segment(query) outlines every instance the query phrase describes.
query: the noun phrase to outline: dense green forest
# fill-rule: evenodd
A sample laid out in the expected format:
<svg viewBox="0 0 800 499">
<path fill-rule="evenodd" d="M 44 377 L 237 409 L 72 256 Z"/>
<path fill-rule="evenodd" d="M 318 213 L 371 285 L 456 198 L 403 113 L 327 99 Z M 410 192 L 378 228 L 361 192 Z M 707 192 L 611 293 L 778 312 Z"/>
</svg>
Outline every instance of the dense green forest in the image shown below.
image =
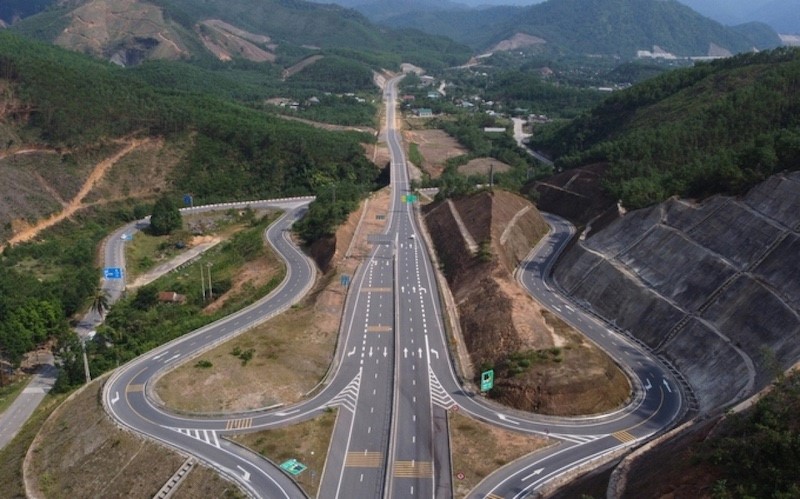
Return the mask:
<svg viewBox="0 0 800 499">
<path fill-rule="evenodd" d="M 541 130 L 534 136 L 533 145 L 558 158 L 557 168 L 570 168 L 597 162 L 606 162 L 610 165 L 605 178 L 606 189 L 630 208 L 644 207 L 675 195 L 702 197 L 718 193 L 740 193 L 778 171 L 800 169 L 800 50 L 787 48 L 756 54 L 748 54 L 670 72 L 614 94 L 594 109 L 568 124 Z"/>
<path fill-rule="evenodd" d="M 786 378 L 780 377 L 773 390 L 756 404 L 754 408 L 744 413 L 732 415 L 723 422 L 716 436 L 697 446 L 697 462 L 714 466 L 717 479 L 713 486 L 712 498 L 721 499 L 755 497 L 792 498 L 800 496 L 800 469 L 797 465 L 800 453 L 800 374 L 794 374 Z"/>
<path fill-rule="evenodd" d="M 340 194 L 335 209 L 327 209 L 323 198 L 314 209 L 317 229 L 303 234 L 309 240 L 326 233 L 358 197 L 374 187 L 381 171 L 365 158 L 362 143 L 375 140 L 371 135 L 353 132 L 335 133 L 286 120 L 239 103 L 220 92 L 162 88 L 145 83 L 142 72 L 122 69 L 75 53 L 29 41 L 5 31 L 0 33 L 0 79 L 9 82 L 22 113 L 12 116 L 28 146 L 39 145 L 55 149 L 84 147 L 122 136 L 156 136 L 190 145 L 172 180 L 171 193 L 175 202 L 183 192 L 192 192 L 199 203 L 326 193 L 335 188 Z M 7 248 L 0 259 L 0 354 L 16 364 L 23 353 L 47 337 L 63 338 L 62 354 L 72 351 L 75 339 L 66 332 L 66 319 L 86 309 L 100 277 L 94 265 L 97 245 L 114 228 L 143 212 L 130 202 L 86 210 L 42 235 L 38 241 Z M 167 71 L 167 66 L 155 63 L 141 71 Z"/>
</svg>

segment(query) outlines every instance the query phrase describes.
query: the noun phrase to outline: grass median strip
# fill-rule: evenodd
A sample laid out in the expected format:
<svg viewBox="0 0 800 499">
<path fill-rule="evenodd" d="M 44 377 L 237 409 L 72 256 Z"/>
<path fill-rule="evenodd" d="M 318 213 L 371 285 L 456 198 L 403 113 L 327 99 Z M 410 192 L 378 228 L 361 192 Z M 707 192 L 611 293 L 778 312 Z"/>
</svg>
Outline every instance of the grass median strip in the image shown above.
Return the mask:
<svg viewBox="0 0 800 499">
<path fill-rule="evenodd" d="M 449 412 L 453 482 L 453 497 L 458 498 L 464 497 L 487 476 L 499 468 L 525 455 L 547 447 L 551 443 L 545 438 L 517 433 L 486 424 L 455 412 Z"/>
<path fill-rule="evenodd" d="M 310 497 L 316 497 L 336 418 L 336 410 L 328 409 L 321 415 L 311 420 L 282 428 L 232 436 L 232 440 L 266 457 L 276 464 L 280 464 L 293 459 L 298 461 L 306 467 L 302 472 L 294 477 L 296 481 Z"/>
</svg>

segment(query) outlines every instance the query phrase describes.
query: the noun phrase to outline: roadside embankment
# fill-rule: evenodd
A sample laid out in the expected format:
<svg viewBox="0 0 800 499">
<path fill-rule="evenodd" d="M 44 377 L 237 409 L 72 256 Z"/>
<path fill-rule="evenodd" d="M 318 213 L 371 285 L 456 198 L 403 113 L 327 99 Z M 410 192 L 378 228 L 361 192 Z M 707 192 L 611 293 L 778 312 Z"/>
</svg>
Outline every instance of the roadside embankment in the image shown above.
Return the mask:
<svg viewBox="0 0 800 499">
<path fill-rule="evenodd" d="M 800 268 L 796 263 L 800 250 L 800 173 L 774 176 L 739 199 L 717 196 L 699 204 L 673 199 L 655 207 L 631 212 L 570 248 L 555 269 L 556 280 L 568 294 L 623 330 L 627 330 L 675 365 L 692 387 L 701 413 L 735 402 L 766 385 L 782 370 L 800 360 Z"/>
</svg>

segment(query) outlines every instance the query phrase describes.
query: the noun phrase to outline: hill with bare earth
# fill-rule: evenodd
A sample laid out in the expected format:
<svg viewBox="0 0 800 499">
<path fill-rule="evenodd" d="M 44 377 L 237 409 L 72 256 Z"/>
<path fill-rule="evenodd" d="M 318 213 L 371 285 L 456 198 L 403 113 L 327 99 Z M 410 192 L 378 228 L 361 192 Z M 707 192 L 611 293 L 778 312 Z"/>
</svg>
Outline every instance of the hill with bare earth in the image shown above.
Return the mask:
<svg viewBox="0 0 800 499">
<path fill-rule="evenodd" d="M 610 410 L 622 404 L 629 396 L 630 388 L 625 376 L 611 360 L 574 330 L 546 311 L 525 292 L 513 278 L 513 270 L 548 229 L 536 208 L 523 198 L 504 191 L 484 192 L 461 199 L 436 203 L 424 208 L 424 218 L 458 309 L 461 333 L 473 365 L 481 369 L 492 367 L 495 371 L 495 386 L 490 395 L 502 403 L 524 410 L 563 415 L 587 414 Z"/>
<path fill-rule="evenodd" d="M 467 49 L 441 37 L 394 31 L 374 26 L 362 15 L 332 4 L 318 4 L 300 1 L 260 0 L 207 0 L 203 2 L 192 0 L 71 0 L 52 4 L 45 10 L 26 12 L 28 16 L 14 23 L 11 29 L 25 35 L 53 43 L 125 66 L 134 66 L 146 60 L 156 59 L 197 61 L 213 57 L 222 61 L 241 59 L 257 62 L 275 62 L 278 46 L 285 47 L 284 55 L 291 65 L 295 57 L 302 58 L 316 51 L 341 48 L 376 53 L 382 52 L 398 64 L 397 53 L 408 54 L 410 58 L 421 57 L 415 62 L 427 65 L 451 65 L 467 57 Z"/>
</svg>

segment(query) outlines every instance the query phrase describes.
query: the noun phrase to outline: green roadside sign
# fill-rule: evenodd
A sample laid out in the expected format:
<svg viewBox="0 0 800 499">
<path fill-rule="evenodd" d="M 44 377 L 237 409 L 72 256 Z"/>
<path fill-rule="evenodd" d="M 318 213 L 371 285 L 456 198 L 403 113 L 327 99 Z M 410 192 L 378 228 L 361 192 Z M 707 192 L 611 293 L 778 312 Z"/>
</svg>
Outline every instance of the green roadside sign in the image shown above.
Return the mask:
<svg viewBox="0 0 800 499">
<path fill-rule="evenodd" d="M 482 373 L 481 378 L 481 392 L 485 392 L 489 390 L 493 387 L 494 374 L 494 370 L 489 370 Z"/>
<path fill-rule="evenodd" d="M 289 473 L 294 476 L 298 475 L 307 468 L 305 465 L 295 459 L 290 459 L 280 464 L 280 467 Z"/>
<path fill-rule="evenodd" d="M 418 199 L 417 195 L 413 194 L 410 194 L 406 195 L 402 195 L 401 198 L 402 202 L 411 204 L 412 203 L 416 202 Z"/>
</svg>

